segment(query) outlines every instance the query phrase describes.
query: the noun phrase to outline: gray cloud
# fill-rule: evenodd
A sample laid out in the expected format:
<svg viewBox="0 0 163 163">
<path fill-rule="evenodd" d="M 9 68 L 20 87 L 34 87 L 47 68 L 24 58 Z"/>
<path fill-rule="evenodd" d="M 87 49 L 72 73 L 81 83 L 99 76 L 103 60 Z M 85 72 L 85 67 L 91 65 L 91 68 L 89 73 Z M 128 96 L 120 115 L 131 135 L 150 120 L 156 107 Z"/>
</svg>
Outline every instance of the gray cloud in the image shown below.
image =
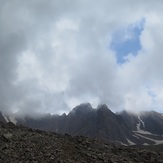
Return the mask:
<svg viewBox="0 0 163 163">
<path fill-rule="evenodd" d="M 80 103 L 89 101 L 94 104 L 101 103 L 106 103 L 112 110 L 117 111 L 123 109 L 134 110 L 149 110 L 153 109 L 162 111 L 163 102 L 162 75 L 162 38 L 161 30 L 163 25 L 162 20 L 162 2 L 146 1 L 139 2 L 135 0 L 131 1 L 127 0 L 118 1 L 114 0 L 93 1 L 59 0 L 52 1 L 34 0 L 36 1 L 26 0 L 4 1 L 0 0 L 0 98 L 0 109 L 7 112 L 12 111 L 20 111 L 27 114 L 35 112 L 46 112 L 57 113 L 68 112 L 71 108 Z M 145 18 L 145 24 L 144 29 L 140 37 L 142 47 L 137 56 L 129 58 L 127 62 L 122 65 L 117 65 L 115 52 L 108 48 L 112 38 L 112 35 L 116 30 L 137 22 Z"/>
</svg>

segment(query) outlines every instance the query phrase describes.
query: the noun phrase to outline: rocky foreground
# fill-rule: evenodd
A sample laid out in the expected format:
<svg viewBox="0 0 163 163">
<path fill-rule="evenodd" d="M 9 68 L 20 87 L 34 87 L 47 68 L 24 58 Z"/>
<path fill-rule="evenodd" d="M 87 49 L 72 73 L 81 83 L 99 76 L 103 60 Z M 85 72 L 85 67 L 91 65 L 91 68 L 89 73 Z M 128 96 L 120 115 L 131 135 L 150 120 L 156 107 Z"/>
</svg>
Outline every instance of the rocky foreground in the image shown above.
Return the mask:
<svg viewBox="0 0 163 163">
<path fill-rule="evenodd" d="M 31 129 L 20 126 L 16 126 L 11 123 L 0 123 L 0 162 L 5 163 L 56 163 L 76 163 L 80 162 L 91 163 L 95 163 L 110 162 L 108 163 L 117 162 L 117 163 L 124 162 L 129 163 L 136 162 L 163 162 L 163 153 L 159 152 L 149 151 L 145 149 L 135 148 L 110 144 L 107 144 L 98 140 L 95 140 L 88 138 L 80 136 L 73 137 L 69 135 L 63 135 Z"/>
</svg>

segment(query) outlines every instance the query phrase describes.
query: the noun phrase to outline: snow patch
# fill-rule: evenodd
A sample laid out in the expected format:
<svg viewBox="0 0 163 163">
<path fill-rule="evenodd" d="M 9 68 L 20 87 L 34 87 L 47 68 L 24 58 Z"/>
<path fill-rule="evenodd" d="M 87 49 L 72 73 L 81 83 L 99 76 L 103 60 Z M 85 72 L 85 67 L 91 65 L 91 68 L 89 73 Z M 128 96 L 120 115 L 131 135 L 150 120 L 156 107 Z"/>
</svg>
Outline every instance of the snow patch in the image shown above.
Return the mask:
<svg viewBox="0 0 163 163">
<path fill-rule="evenodd" d="M 8 118 L 10 122 L 14 123 L 16 125 L 17 122 L 14 116 L 9 116 Z"/>
<path fill-rule="evenodd" d="M 155 145 L 163 144 L 163 140 L 157 140 L 150 138 L 149 138 L 138 133 L 135 133 L 136 135 L 151 141 L 155 142 Z"/>
<path fill-rule="evenodd" d="M 140 138 L 135 135 L 131 135 L 134 137 L 138 139 Z M 133 130 L 133 132 L 134 132 L 134 131 Z"/>
<path fill-rule="evenodd" d="M 135 145 L 136 144 L 128 139 L 127 140 L 130 146 L 131 145 Z"/>
<path fill-rule="evenodd" d="M 150 145 L 148 143 L 144 143 L 143 145 Z"/>
<path fill-rule="evenodd" d="M 153 134 L 147 131 L 140 129 L 141 122 L 142 124 L 144 129 L 145 127 L 145 125 L 141 118 L 138 116 L 139 122 L 137 125 L 137 131 L 133 131 L 134 133 L 147 134 L 157 136 L 156 134 Z"/>
<path fill-rule="evenodd" d="M 145 124 L 141 118 L 139 117 L 141 116 L 138 116 L 139 121 L 139 125 L 141 122 L 143 126 L 143 128 L 145 128 Z M 140 126 L 139 127 L 140 129 Z"/>
<path fill-rule="evenodd" d="M 2 115 L 7 123 L 10 122 L 14 123 L 16 125 L 17 122 L 14 116 L 13 115 L 7 116 L 6 117 L 3 113 Z"/>
<path fill-rule="evenodd" d="M 134 131 L 132 132 L 136 135 L 132 135 L 135 137 L 139 139 L 139 137 L 141 137 L 151 141 L 155 142 L 155 145 L 162 144 L 163 144 L 163 140 L 157 140 L 150 138 L 147 136 L 141 135 L 143 134 L 155 136 L 159 136 L 158 135 L 150 133 L 150 132 L 143 130 L 140 128 L 141 122 L 142 124 L 144 129 L 145 129 L 145 125 L 141 118 L 138 116 L 139 123 L 137 125 L 137 131 Z M 142 145 L 150 145 L 146 143 L 145 143 Z"/>
<path fill-rule="evenodd" d="M 4 118 L 7 123 L 9 122 L 8 118 L 2 113 L 3 118 Z"/>
<path fill-rule="evenodd" d="M 150 133 L 151 132 L 146 131 L 139 129 L 141 130 L 136 131 L 132 131 L 135 133 L 146 134 L 155 136 L 159 136 L 158 135 Z"/>
<path fill-rule="evenodd" d="M 121 144 L 122 145 L 126 146 L 128 145 L 120 141 L 116 141 L 116 142 Z"/>
</svg>

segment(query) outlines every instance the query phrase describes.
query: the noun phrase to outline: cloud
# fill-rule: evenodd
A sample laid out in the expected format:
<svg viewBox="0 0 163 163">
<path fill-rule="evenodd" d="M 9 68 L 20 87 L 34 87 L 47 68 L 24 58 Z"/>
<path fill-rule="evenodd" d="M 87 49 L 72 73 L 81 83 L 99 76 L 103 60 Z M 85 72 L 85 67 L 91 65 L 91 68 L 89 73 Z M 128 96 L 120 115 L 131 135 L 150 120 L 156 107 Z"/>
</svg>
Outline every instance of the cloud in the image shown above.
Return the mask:
<svg viewBox="0 0 163 163">
<path fill-rule="evenodd" d="M 132 110 L 149 110 L 153 109 L 162 111 L 162 74 L 162 38 L 161 30 L 163 25 L 162 20 L 162 9 L 161 1 L 156 2 L 152 1 L 148 2 L 144 1 L 139 2 L 126 0 L 121 1 L 111 0 L 96 1 L 54 0 L 56 1 L 48 0 L 46 1 L 40 0 L 33 1 L 29 0 L 4 1 L 0 0 L 0 77 L 0 109 L 7 112 L 14 111 L 19 111 L 26 114 L 31 114 L 34 112 L 45 112 L 58 113 L 67 112 L 76 105 L 82 102 L 91 102 L 92 104 L 105 103 L 114 111 L 125 109 Z M 134 57 L 130 54 L 125 56 L 128 61 L 120 65 L 117 62 L 116 50 L 110 49 L 113 34 L 118 30 L 136 23 L 142 19 L 146 20 L 145 21 L 143 30 L 139 36 L 141 48 Z M 152 92 L 155 96 L 151 96 L 148 92 Z"/>
</svg>

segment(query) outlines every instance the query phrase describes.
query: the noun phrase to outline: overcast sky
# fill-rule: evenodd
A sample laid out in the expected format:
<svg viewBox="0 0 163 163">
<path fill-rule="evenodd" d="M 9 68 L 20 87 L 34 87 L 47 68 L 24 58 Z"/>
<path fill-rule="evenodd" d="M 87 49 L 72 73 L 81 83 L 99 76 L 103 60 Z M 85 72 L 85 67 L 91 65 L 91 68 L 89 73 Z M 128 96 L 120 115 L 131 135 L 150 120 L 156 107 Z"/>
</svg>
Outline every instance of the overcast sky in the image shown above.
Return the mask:
<svg viewBox="0 0 163 163">
<path fill-rule="evenodd" d="M 0 110 L 8 112 L 9 111 L 15 112 L 20 111 L 24 113 L 42 112 L 59 113 L 68 112 L 77 105 L 84 102 L 90 102 L 94 108 L 100 103 L 105 103 L 114 112 L 123 110 L 124 109 L 132 111 L 153 110 L 163 112 L 163 13 L 163 0 L 143 0 L 45 0 L 0 0 Z"/>
</svg>

